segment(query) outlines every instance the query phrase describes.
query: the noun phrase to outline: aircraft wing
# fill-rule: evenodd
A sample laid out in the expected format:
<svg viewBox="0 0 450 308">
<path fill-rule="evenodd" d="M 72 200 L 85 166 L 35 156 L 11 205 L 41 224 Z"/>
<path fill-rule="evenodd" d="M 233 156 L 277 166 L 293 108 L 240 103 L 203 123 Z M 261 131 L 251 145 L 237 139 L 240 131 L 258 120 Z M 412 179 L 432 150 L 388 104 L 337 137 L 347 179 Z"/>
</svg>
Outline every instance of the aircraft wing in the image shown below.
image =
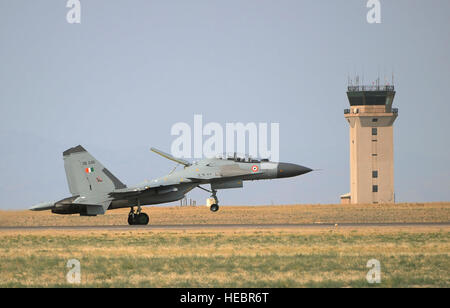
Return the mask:
<svg viewBox="0 0 450 308">
<path fill-rule="evenodd" d="M 176 183 L 166 184 L 161 183 L 154 185 L 142 186 L 131 188 L 116 190 L 108 194 L 115 198 L 128 198 L 141 195 L 141 194 L 153 191 L 156 194 L 164 194 L 172 192 L 178 191 L 177 186 L 182 183 Z"/>
</svg>

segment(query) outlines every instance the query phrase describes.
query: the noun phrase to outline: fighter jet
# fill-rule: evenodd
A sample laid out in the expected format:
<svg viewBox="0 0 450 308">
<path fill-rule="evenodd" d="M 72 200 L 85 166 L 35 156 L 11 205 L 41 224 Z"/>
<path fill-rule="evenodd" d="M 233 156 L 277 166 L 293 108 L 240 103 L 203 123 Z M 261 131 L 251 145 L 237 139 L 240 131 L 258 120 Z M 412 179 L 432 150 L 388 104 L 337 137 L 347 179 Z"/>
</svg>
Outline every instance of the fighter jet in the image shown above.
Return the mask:
<svg viewBox="0 0 450 308">
<path fill-rule="evenodd" d="M 221 157 L 201 160 L 197 162 L 190 162 L 153 148 L 150 150 L 160 155 L 183 166 L 182 170 L 175 169 L 167 175 L 130 187 L 125 185 L 80 145 L 63 152 L 64 165 L 69 189 L 72 196 L 55 202 L 41 203 L 30 208 L 30 210 L 37 211 L 50 210 L 56 214 L 79 214 L 83 216 L 92 216 L 103 215 L 108 210 L 123 208 L 130 208 L 128 219 L 128 225 L 148 225 L 150 216 L 140 210 L 142 206 L 172 202 L 183 199 L 187 193 L 198 187 L 212 194 L 206 202 L 212 212 L 216 212 L 220 209 L 216 191 L 225 189 L 242 188 L 244 181 L 248 181 L 272 179 L 293 177 L 311 172 L 312 169 L 295 164 L 272 162 L 266 159 L 259 160 L 248 157 L 239 157 L 235 154 L 229 157 L 225 156 Z M 203 187 L 210 184 L 210 189 Z"/>
</svg>

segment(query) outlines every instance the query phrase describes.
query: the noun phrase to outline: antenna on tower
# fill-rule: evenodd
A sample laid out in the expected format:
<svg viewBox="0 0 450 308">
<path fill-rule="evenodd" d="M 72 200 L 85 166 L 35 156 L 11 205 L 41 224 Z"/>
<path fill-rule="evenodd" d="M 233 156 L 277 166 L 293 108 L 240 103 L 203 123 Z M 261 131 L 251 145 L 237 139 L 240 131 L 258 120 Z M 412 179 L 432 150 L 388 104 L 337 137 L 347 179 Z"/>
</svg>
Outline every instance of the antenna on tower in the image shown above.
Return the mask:
<svg viewBox="0 0 450 308">
<path fill-rule="evenodd" d="M 380 65 L 378 65 L 378 74 L 376 82 L 376 86 L 379 87 L 380 75 Z"/>
<path fill-rule="evenodd" d="M 362 70 L 362 84 L 364 87 L 364 67 Z"/>
</svg>

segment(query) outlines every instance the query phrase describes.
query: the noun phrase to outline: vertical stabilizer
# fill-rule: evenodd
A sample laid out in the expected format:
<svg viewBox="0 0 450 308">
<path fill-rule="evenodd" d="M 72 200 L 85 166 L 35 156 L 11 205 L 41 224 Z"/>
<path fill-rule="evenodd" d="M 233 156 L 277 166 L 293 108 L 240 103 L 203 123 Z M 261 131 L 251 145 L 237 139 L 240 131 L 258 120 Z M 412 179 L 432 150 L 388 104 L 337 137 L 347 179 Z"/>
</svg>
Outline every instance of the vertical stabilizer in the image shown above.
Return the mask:
<svg viewBox="0 0 450 308">
<path fill-rule="evenodd" d="M 84 195 L 93 192 L 100 192 L 107 193 L 117 189 L 126 188 L 126 186 L 88 152 L 80 145 L 79 145 L 63 152 L 64 165 L 69 188 L 72 195 Z"/>
</svg>

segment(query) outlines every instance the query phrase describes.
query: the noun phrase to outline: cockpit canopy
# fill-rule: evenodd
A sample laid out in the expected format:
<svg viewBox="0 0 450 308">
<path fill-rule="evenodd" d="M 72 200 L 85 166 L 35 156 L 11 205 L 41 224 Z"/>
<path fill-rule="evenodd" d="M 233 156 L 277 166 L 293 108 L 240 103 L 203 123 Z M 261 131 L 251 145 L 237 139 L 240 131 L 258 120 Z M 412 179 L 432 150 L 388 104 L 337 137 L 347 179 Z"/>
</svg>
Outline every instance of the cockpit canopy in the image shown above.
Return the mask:
<svg viewBox="0 0 450 308">
<path fill-rule="evenodd" d="M 216 157 L 217 159 L 235 161 L 233 162 L 250 163 L 254 163 L 269 162 L 269 159 L 258 159 L 254 158 L 249 155 L 236 153 L 228 153 L 224 154 L 221 154 Z"/>
</svg>

